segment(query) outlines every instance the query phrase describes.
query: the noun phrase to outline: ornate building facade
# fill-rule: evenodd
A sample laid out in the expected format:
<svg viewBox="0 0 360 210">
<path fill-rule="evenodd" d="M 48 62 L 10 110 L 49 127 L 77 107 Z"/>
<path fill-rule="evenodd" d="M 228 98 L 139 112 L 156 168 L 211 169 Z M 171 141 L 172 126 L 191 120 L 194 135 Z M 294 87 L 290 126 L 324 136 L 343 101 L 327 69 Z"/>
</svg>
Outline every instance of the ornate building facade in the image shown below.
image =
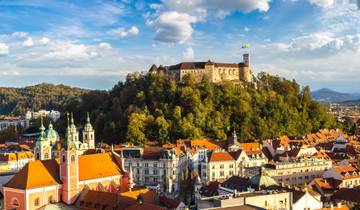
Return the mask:
<svg viewBox="0 0 360 210">
<path fill-rule="evenodd" d="M 243 62 L 237 63 L 219 63 L 210 61 L 204 62 L 184 62 L 174 65 L 162 67 L 162 66 L 157 67 L 155 64 L 151 66 L 149 72 L 154 73 L 164 72 L 171 75 L 174 75 L 177 80 L 181 82 L 185 76 L 189 74 L 193 75 L 198 82 L 202 80 L 202 78 L 207 77 L 211 82 L 216 83 L 229 81 L 232 82 L 251 82 L 250 55 L 247 53 L 243 55 Z"/>
</svg>

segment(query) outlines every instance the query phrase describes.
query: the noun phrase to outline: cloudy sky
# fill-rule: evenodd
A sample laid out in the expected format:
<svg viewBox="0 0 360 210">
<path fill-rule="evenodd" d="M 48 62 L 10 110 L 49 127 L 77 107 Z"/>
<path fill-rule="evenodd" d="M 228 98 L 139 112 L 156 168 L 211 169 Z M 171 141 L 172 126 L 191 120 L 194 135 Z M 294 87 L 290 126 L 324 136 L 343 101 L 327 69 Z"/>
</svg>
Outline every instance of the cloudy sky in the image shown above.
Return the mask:
<svg viewBox="0 0 360 210">
<path fill-rule="evenodd" d="M 250 44 L 250 51 L 252 58 L 252 70 L 255 74 L 264 71 L 297 80 L 301 85 L 310 85 L 312 89 L 327 87 L 340 91 L 353 92 L 360 92 L 360 11 L 358 6 L 360 0 L 173 0 L 160 0 L 156 1 L 138 0 L 82 0 L 0 0 L 0 86 L 23 86 L 36 84 L 42 82 L 61 83 L 69 85 L 97 89 L 109 89 L 130 72 L 148 70 L 151 64 L 172 64 L 183 61 L 202 60 L 210 60 L 236 63 L 242 60 L 242 44 Z"/>
</svg>

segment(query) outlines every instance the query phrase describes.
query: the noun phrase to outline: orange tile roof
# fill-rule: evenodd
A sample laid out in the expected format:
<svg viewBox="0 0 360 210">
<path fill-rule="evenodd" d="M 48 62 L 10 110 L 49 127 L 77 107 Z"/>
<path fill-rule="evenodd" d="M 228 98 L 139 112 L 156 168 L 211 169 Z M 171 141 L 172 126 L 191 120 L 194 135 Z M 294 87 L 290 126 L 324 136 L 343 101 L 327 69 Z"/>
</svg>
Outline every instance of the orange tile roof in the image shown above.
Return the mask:
<svg viewBox="0 0 360 210">
<path fill-rule="evenodd" d="M 59 166 L 57 161 L 53 159 L 47 160 L 39 161 L 41 160 L 31 161 L 26 165 L 12 178 L 3 186 L 7 187 L 19 189 L 30 189 L 40 187 L 56 185 L 60 184 L 61 182 L 59 178 Z"/>
<path fill-rule="evenodd" d="M 212 153 L 209 160 L 210 162 L 221 161 L 233 161 L 234 159 L 234 158 L 230 153 L 226 152 L 212 152 Z"/>
<path fill-rule="evenodd" d="M 358 171 L 355 167 L 351 166 L 338 166 L 334 167 L 334 168 L 336 172 L 341 174 L 342 173 L 351 172 Z"/>
<path fill-rule="evenodd" d="M 240 143 L 241 146 L 245 152 L 259 150 L 261 149 L 261 147 L 260 143 L 254 142 L 252 143 Z"/>
<path fill-rule="evenodd" d="M 111 153 L 99 153 L 97 154 L 85 155 L 79 156 L 79 179 L 80 181 L 105 177 L 120 175 L 122 174 L 122 172 L 120 168 L 117 164 L 114 158 Z"/>
<path fill-rule="evenodd" d="M 155 191 L 150 190 L 146 188 L 144 189 L 136 189 L 134 190 L 121 193 L 119 193 L 119 195 L 136 200 L 140 194 L 141 195 L 142 195 L 145 203 L 153 204 L 157 204 L 157 195 Z"/>
</svg>

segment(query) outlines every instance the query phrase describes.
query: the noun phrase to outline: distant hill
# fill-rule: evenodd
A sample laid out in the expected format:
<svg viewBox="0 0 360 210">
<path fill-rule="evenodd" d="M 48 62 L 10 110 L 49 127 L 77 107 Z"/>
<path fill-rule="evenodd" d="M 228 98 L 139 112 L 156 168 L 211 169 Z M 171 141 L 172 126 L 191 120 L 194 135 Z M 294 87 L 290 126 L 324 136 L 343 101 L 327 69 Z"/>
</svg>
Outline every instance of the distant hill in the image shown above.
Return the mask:
<svg viewBox="0 0 360 210">
<path fill-rule="evenodd" d="M 311 94 L 314 99 L 320 102 L 326 103 L 339 102 L 349 101 L 360 100 L 360 94 L 358 93 L 343 93 L 332 90 L 327 88 L 323 88 L 312 92 Z"/>
<path fill-rule="evenodd" d="M 28 110 L 50 109 L 62 111 L 65 104 L 72 99 L 80 96 L 85 93 L 89 91 L 89 90 L 62 85 L 55 85 L 46 83 L 42 83 L 34 86 L 30 86 L 22 88 L 18 88 L 0 87 L 0 115 L 13 114 L 24 114 Z"/>
</svg>

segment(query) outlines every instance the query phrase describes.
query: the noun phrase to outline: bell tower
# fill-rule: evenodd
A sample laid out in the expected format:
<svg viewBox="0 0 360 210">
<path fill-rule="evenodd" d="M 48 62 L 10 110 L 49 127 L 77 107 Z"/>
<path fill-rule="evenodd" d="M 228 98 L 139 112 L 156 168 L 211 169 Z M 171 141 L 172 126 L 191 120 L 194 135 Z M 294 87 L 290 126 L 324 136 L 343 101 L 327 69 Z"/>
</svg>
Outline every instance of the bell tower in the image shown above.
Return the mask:
<svg viewBox="0 0 360 210">
<path fill-rule="evenodd" d="M 77 198 L 79 191 L 79 181 L 78 158 L 79 154 L 76 146 L 73 140 L 71 132 L 71 128 L 69 124 L 69 116 L 67 116 L 68 126 L 66 132 L 65 141 L 63 147 L 60 152 L 60 180 L 63 182 L 61 196 L 63 202 L 67 204 L 73 204 Z"/>
<path fill-rule="evenodd" d="M 87 113 L 87 117 L 85 127 L 84 125 L 83 136 L 83 143 L 87 143 L 89 147 L 89 149 L 95 149 L 95 132 L 92 125 L 91 124 L 90 120 L 89 113 Z"/>
<path fill-rule="evenodd" d="M 40 135 L 37 140 L 36 143 L 34 151 L 36 160 L 44 160 L 51 159 L 51 144 L 45 136 L 45 128 L 43 124 L 43 119 L 41 116 L 41 125 L 39 131 L 40 129 Z"/>
</svg>

